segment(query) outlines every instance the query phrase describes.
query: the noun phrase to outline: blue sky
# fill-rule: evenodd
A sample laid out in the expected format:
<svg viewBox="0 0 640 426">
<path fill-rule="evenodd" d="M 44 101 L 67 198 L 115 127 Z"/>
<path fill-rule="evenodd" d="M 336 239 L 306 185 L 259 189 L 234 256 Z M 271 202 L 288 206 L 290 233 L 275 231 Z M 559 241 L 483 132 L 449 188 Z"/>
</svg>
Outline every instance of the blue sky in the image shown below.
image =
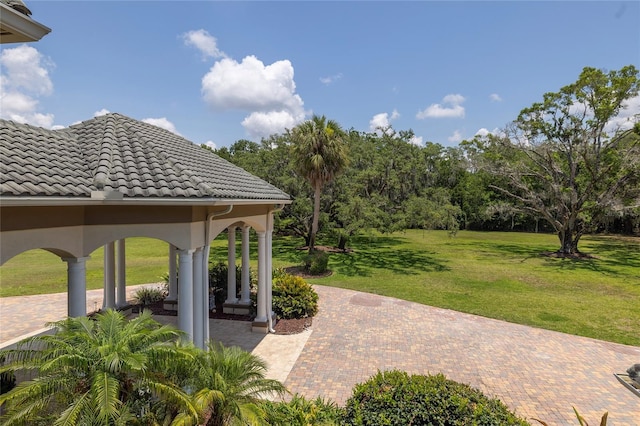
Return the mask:
<svg viewBox="0 0 640 426">
<path fill-rule="evenodd" d="M 313 2 L 145 1 L 26 1 L 34 19 L 53 29 L 39 43 L 2 45 L 0 60 L 2 78 L 0 116 L 51 128 L 63 127 L 108 111 L 116 112 L 165 127 L 198 144 L 228 146 L 240 138 L 258 141 L 265 135 L 280 133 L 316 113 L 337 121 L 346 129 L 368 131 L 390 125 L 396 130 L 414 129 L 416 145 L 429 141 L 451 146 L 478 133 L 498 130 L 517 117 L 520 110 L 541 99 L 543 94 L 575 81 L 585 65 L 614 71 L 629 63 L 640 67 L 640 1 L 536 2 L 514 1 Z M 630 102 L 625 115 L 640 113 L 640 97 Z"/>
</svg>

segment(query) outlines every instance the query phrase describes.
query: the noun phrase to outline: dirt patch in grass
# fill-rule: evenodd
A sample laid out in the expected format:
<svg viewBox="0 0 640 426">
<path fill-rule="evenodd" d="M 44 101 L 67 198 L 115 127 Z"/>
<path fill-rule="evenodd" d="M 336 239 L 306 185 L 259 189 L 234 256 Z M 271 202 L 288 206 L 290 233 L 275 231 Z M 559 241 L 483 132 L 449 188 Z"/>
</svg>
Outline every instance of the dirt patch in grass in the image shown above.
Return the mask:
<svg viewBox="0 0 640 426">
<path fill-rule="evenodd" d="M 562 253 L 555 251 L 557 252 L 542 252 L 540 256 L 555 258 L 562 258 L 578 260 L 585 259 L 597 259 L 597 257 L 593 255 L 584 253 L 574 253 L 572 254 Z"/>
<path fill-rule="evenodd" d="M 326 277 L 332 275 L 332 271 L 328 270 L 321 274 L 311 274 L 306 272 L 302 267 L 296 266 L 292 266 L 284 268 L 285 272 L 292 275 L 298 276 L 305 279 L 320 278 Z"/>
</svg>

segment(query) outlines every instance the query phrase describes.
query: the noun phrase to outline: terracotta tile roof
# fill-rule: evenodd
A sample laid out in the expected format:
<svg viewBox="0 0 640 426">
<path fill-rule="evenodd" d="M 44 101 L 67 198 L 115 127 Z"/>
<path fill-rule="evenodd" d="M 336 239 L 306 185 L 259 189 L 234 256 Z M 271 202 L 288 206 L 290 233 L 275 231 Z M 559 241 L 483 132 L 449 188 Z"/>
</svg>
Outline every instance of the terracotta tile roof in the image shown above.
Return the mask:
<svg viewBox="0 0 640 426">
<path fill-rule="evenodd" d="M 111 113 L 59 130 L 49 130 L 0 119 L 0 196 L 45 196 L 90 197 L 92 191 L 120 191 L 125 197 L 243 199 L 289 201 L 289 196 L 274 186 L 181 137 L 161 128 L 118 114 Z"/>
</svg>

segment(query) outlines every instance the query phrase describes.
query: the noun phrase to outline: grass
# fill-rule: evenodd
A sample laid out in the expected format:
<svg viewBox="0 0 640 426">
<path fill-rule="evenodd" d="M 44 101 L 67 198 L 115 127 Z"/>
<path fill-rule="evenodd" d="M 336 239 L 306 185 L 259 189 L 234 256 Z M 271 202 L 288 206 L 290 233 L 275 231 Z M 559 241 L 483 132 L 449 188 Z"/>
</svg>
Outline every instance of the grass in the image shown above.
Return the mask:
<svg viewBox="0 0 640 426">
<path fill-rule="evenodd" d="M 67 292 L 67 265 L 57 256 L 44 250 L 31 250 L 11 259 L 0 268 L 0 297 L 17 296 L 63 292 Z M 128 238 L 126 242 L 126 279 L 127 285 L 143 284 L 162 281 L 162 275 L 168 271 L 168 244 L 162 241 L 145 238 Z M 87 289 L 98 289 L 103 287 L 103 251 L 102 247 L 91 254 L 86 266 Z"/>
<path fill-rule="evenodd" d="M 583 252 L 595 255 L 592 259 L 573 260 L 544 257 L 539 253 L 557 250 L 556 236 L 546 234 L 494 233 L 462 231 L 452 238 L 442 231 L 408 231 L 403 233 L 356 238 L 352 243 L 353 253 L 331 254 L 329 265 L 334 275 L 309 282 L 384 295 L 425 304 L 597 339 L 640 346 L 640 241 L 636 238 L 608 236 L 584 237 L 579 245 Z M 0 296 L 66 291 L 66 266 L 54 255 L 38 250 L 25 253 L 13 259 L 0 268 Z M 161 275 L 167 272 L 167 244 L 159 241 L 137 238 L 127 240 L 127 284 L 134 284 L 159 281 Z M 274 267 L 297 265 L 305 253 L 295 249 L 301 240 L 289 238 L 277 238 L 273 243 Z M 102 288 L 102 252 L 97 250 L 88 264 L 88 288 Z M 212 244 L 211 262 L 226 261 L 226 242 L 222 236 Z M 252 241 L 251 256 L 255 268 L 256 251 L 255 237 Z"/>
</svg>

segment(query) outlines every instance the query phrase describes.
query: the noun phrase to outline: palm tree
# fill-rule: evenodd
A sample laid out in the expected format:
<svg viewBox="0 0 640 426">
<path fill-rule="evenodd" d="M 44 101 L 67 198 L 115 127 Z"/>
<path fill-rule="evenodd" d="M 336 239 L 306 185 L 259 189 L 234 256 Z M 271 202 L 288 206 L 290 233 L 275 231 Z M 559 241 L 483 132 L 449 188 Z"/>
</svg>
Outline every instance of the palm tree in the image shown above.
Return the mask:
<svg viewBox="0 0 640 426">
<path fill-rule="evenodd" d="M 237 347 L 225 347 L 221 345 L 210 343 L 207 351 L 196 351 L 196 358 L 186 371 L 187 377 L 182 384 L 184 388 L 193 390 L 193 397 L 194 405 L 198 407 L 204 419 L 203 425 L 210 426 L 218 426 L 234 424 L 260 424 L 267 415 L 261 407 L 262 399 L 271 395 L 281 396 L 286 392 L 286 388 L 279 381 L 265 378 L 266 370 L 266 365 L 262 359 Z"/>
<path fill-rule="evenodd" d="M 20 343 L 17 349 L 3 351 L 0 355 L 4 355 L 9 362 L 3 369 L 30 373 L 36 377 L 21 383 L 9 392 L 0 396 L 0 404 L 6 402 L 8 410 L 4 425 L 20 424 L 93 425 L 137 424 L 143 412 L 161 401 L 167 418 L 179 413 L 194 420 L 198 413 L 186 393 L 171 382 L 165 373 L 167 366 L 182 361 L 187 361 L 192 352 L 179 350 L 175 340 L 182 335 L 175 327 L 160 324 L 153 319 L 149 310 L 129 322 L 119 311 L 108 310 L 92 319 L 87 317 L 69 318 L 49 325 L 58 328 L 54 335 L 35 336 Z"/>
<path fill-rule="evenodd" d="M 308 243 L 310 254 L 314 248 L 320 211 L 320 198 L 323 186 L 333 180 L 344 168 L 347 162 L 346 146 L 344 142 L 344 133 L 339 124 L 332 120 L 328 120 L 323 116 L 314 115 L 311 119 L 300 124 L 291 131 L 292 149 L 292 154 L 298 170 L 312 186 L 314 193 L 314 205 L 312 225 Z"/>
</svg>

